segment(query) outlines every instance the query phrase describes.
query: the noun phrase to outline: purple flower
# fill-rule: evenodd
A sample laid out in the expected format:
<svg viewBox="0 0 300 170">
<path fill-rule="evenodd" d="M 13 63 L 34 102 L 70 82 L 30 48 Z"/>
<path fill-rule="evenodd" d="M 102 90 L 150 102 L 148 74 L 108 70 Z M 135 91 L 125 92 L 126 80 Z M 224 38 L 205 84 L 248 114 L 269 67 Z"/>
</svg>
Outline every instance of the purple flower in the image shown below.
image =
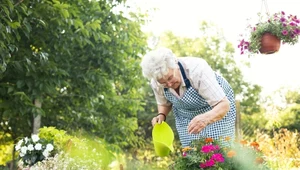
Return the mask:
<svg viewBox="0 0 300 170">
<path fill-rule="evenodd" d="M 283 17 L 281 17 L 280 20 L 282 23 L 286 21 L 287 20 Z"/>
<path fill-rule="evenodd" d="M 293 26 L 297 26 L 297 24 L 293 22 L 289 22 L 291 23 L 288 25 Z"/>
<path fill-rule="evenodd" d="M 288 31 L 287 30 L 283 30 L 282 33 L 283 35 L 287 35 L 288 33 Z"/>
<path fill-rule="evenodd" d="M 243 40 L 245 39 L 241 40 L 240 45 L 239 43 L 238 47 L 243 46 L 243 45 L 245 41 Z"/>
<path fill-rule="evenodd" d="M 182 156 L 185 157 L 187 156 L 187 152 L 183 152 Z"/>
<path fill-rule="evenodd" d="M 293 33 L 296 34 L 300 34 L 300 29 L 296 28 L 297 29 L 293 30 Z"/>
</svg>

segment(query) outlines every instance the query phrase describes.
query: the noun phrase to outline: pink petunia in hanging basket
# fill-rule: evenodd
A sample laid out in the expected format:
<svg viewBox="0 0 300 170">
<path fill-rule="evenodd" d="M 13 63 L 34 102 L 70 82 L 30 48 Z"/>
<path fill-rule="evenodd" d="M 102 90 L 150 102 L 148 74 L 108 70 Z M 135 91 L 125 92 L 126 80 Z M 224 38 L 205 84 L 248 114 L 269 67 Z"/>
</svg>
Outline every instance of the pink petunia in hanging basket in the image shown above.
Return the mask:
<svg viewBox="0 0 300 170">
<path fill-rule="evenodd" d="M 280 47 L 281 41 L 283 45 L 284 44 L 288 44 L 293 45 L 298 42 L 298 38 L 300 34 L 300 21 L 296 15 L 287 15 L 282 11 L 269 16 L 268 14 L 264 16 L 258 13 L 260 19 L 258 23 L 254 26 L 248 25 L 246 33 L 241 35 L 241 40 L 239 40 L 238 48 L 239 48 L 242 55 L 247 53 L 251 55 L 259 53 L 266 54 L 270 54 L 278 51 Z M 261 39 L 265 34 L 273 35 L 272 40 L 278 40 L 274 46 L 274 49 L 272 44 L 268 44 L 268 48 L 264 50 L 263 46 L 264 40 Z"/>
</svg>

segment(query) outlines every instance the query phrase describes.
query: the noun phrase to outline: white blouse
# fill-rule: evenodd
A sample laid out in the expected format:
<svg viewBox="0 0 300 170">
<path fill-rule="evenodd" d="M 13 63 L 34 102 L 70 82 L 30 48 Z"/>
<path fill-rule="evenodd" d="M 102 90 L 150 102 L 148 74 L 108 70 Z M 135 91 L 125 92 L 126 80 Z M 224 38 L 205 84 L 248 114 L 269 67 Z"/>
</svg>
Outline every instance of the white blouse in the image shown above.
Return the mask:
<svg viewBox="0 0 300 170">
<path fill-rule="evenodd" d="M 218 83 L 216 79 L 215 73 L 205 60 L 201 58 L 193 57 L 181 57 L 177 59 L 183 66 L 184 70 L 187 77 L 189 79 L 192 86 L 208 103 L 212 107 L 219 103 L 225 96 L 225 94 L 222 88 Z M 164 88 L 158 85 L 157 80 L 151 79 L 151 85 L 158 105 L 170 106 L 172 104 L 164 97 Z M 179 96 L 174 89 L 170 88 L 171 93 L 178 97 L 182 97 L 185 93 L 186 89 L 185 83 L 181 74 L 181 83 L 179 91 Z"/>
</svg>

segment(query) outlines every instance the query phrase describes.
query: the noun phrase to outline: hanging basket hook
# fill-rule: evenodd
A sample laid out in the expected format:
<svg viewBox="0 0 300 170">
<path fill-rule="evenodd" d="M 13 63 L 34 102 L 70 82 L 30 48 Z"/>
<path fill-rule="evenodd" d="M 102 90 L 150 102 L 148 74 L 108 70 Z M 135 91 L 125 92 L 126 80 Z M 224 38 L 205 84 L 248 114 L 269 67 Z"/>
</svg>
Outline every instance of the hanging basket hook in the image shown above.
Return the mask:
<svg viewBox="0 0 300 170">
<path fill-rule="evenodd" d="M 261 9 L 261 15 L 263 13 L 263 9 L 265 9 L 265 13 L 268 15 L 270 15 L 269 8 L 268 7 L 267 0 L 262 0 Z"/>
</svg>

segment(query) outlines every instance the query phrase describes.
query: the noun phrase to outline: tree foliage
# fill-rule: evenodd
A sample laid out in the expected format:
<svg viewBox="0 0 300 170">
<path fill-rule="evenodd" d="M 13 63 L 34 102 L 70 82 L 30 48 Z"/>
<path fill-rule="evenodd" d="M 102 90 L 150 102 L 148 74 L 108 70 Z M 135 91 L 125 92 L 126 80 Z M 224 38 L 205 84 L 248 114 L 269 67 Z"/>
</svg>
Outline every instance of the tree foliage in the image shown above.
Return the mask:
<svg viewBox="0 0 300 170">
<path fill-rule="evenodd" d="M 141 109 L 141 93 L 139 89 L 144 82 L 140 80 L 139 57 L 146 49 L 146 39 L 140 28 L 144 21 L 144 16 L 133 13 L 124 13 L 118 10 L 124 7 L 124 1 L 120 0 L 115 1 L 97 0 L 49 0 L 15 1 L 8 0 L 0 3 L 0 28 L 1 32 L 0 45 L 0 71 L 0 122 L 7 122 L 9 128 L 4 129 L 5 133 L 11 134 L 14 141 L 18 137 L 31 135 L 32 129 L 32 116 L 37 115 L 43 115 L 42 126 L 53 126 L 68 131 L 82 129 L 86 130 L 110 142 L 117 144 L 123 147 L 137 146 L 138 140 L 134 133 L 137 128 L 137 121 L 136 117 L 137 111 Z M 42 102 L 42 108 L 37 108 L 33 103 L 36 98 Z"/>
<path fill-rule="evenodd" d="M 300 130 L 300 104 L 295 104 L 291 106 L 290 106 L 282 111 L 279 116 L 279 122 L 281 126 L 279 127 L 281 128 L 285 128 L 291 131 L 295 131 L 299 132 Z"/>
<path fill-rule="evenodd" d="M 272 95 L 266 97 L 264 101 L 265 106 L 264 106 L 266 114 L 267 116 L 268 114 L 268 124 L 271 128 L 272 129 L 276 129 L 285 128 L 292 131 L 297 130 L 295 131 L 300 131 L 300 125 L 299 127 L 300 119 L 300 95 L 299 88 L 294 89 L 283 87 L 281 87 L 281 88 L 273 92 Z"/>
</svg>

